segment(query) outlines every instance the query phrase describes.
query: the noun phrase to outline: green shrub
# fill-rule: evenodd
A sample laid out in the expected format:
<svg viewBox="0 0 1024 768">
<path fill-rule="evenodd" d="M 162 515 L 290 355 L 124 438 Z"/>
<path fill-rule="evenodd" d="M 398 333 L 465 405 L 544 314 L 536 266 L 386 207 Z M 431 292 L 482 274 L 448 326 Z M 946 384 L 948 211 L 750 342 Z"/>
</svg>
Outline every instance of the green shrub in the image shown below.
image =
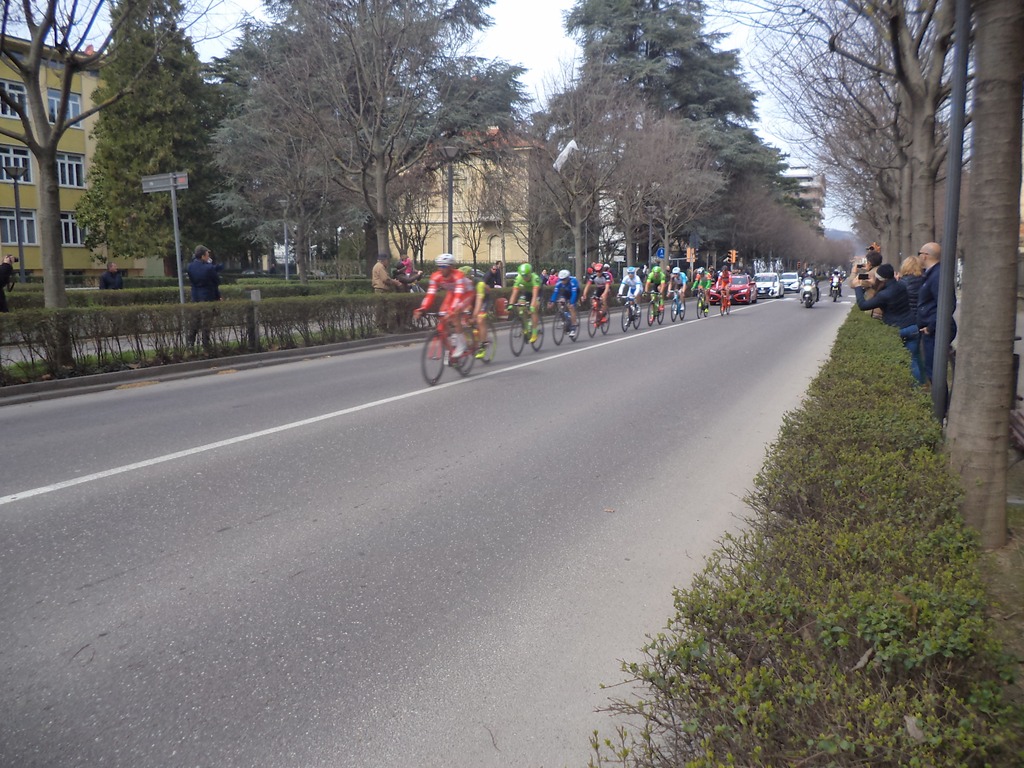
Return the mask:
<svg viewBox="0 0 1024 768">
<path fill-rule="evenodd" d="M 913 388 L 904 349 L 890 329 L 855 313 L 841 329 L 832 355 L 810 387 L 803 406 L 787 418 L 748 499 L 753 512 L 748 531 L 727 538 L 689 588 L 675 593 L 676 612 L 666 629 L 644 647 L 642 661 L 623 667 L 643 694 L 614 702 L 611 709 L 627 719 L 614 738 L 593 737 L 593 766 L 897 766 L 1003 766 L 1024 764 L 1024 712 L 1006 694 L 1005 682 L 1011 670 L 986 619 L 987 598 L 977 568 L 976 538 L 959 517 L 959 487 L 941 451 L 941 432 L 931 417 L 930 403 Z"/>
</svg>

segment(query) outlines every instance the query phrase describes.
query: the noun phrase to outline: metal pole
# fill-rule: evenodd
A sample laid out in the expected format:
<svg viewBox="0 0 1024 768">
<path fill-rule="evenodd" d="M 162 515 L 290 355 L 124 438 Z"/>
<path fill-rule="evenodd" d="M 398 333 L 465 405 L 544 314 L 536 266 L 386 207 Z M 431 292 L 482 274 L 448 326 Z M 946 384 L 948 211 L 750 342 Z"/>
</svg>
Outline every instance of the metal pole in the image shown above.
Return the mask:
<svg viewBox="0 0 1024 768">
<path fill-rule="evenodd" d="M 26 283 L 25 260 L 23 246 L 23 240 L 20 216 L 20 206 L 19 177 L 14 175 L 13 179 L 14 185 L 16 224 L 16 235 L 19 258 L 19 282 Z"/>
<path fill-rule="evenodd" d="M 940 274 L 932 380 L 933 413 L 940 422 L 946 417 L 948 396 L 947 379 L 948 352 L 952 333 L 952 317 L 955 301 L 955 279 L 966 98 L 966 86 L 971 8 L 970 0 L 956 0 L 954 36 L 954 62 L 952 70 L 949 145 L 945 216 L 942 244 L 942 257 L 939 264 Z"/>
<path fill-rule="evenodd" d="M 287 219 L 284 222 L 284 256 L 285 276 L 285 280 L 289 281 L 289 229 Z"/>
<path fill-rule="evenodd" d="M 179 226 L 177 209 L 176 188 L 176 182 L 172 182 L 171 186 L 172 208 L 173 223 L 178 284 L 179 290 L 179 300 L 181 304 L 185 303 L 184 285 L 180 241 Z"/>
<path fill-rule="evenodd" d="M 453 172 L 453 159 L 448 159 L 448 171 L 447 182 L 448 224 L 447 253 L 453 254 L 453 201 L 454 195 Z"/>
</svg>

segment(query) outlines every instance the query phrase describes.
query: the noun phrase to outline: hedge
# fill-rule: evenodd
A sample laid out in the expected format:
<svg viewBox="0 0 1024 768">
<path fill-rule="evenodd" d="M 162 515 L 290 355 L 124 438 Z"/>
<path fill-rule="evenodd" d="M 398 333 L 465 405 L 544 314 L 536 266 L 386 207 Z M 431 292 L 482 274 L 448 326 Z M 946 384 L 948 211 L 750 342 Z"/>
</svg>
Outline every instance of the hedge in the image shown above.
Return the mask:
<svg viewBox="0 0 1024 768">
<path fill-rule="evenodd" d="M 978 570 L 977 540 L 958 514 L 959 487 L 942 452 L 942 433 L 932 417 L 930 401 L 912 383 L 905 351 L 893 330 L 859 313 L 852 313 L 801 407 L 787 417 L 747 500 L 752 514 L 745 532 L 728 536 L 689 588 L 675 592 L 675 613 L 667 627 L 643 648 L 641 661 L 622 667 L 639 693 L 609 706 L 623 721 L 612 738 L 593 734 L 591 766 L 902 766 L 1024 766 L 1024 712 L 1006 686 L 1013 667 L 995 639 L 986 612 L 988 601 Z"/>
</svg>

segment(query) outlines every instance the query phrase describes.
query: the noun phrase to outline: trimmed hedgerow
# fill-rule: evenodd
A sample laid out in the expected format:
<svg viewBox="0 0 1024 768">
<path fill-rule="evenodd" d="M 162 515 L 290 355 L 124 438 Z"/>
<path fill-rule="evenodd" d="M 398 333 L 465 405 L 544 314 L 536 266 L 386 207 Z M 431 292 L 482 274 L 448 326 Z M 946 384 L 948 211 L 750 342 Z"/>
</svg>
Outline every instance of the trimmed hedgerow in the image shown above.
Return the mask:
<svg viewBox="0 0 1024 768">
<path fill-rule="evenodd" d="M 810 387 L 802 407 L 787 418 L 748 499 L 753 513 L 747 531 L 727 537 L 689 588 L 675 592 L 676 611 L 665 631 L 650 639 L 640 661 L 623 666 L 638 694 L 614 702 L 609 709 L 625 718 L 612 739 L 593 735 L 591 766 L 895 766 L 1003 766 L 1024 764 L 1024 712 L 1007 696 L 1006 683 L 1011 670 L 986 617 L 987 597 L 977 569 L 977 543 L 958 513 L 959 490 L 941 450 L 941 432 L 931 417 L 930 402 L 913 388 L 904 351 L 892 330 L 855 312 L 840 330 L 832 356 Z"/>
</svg>

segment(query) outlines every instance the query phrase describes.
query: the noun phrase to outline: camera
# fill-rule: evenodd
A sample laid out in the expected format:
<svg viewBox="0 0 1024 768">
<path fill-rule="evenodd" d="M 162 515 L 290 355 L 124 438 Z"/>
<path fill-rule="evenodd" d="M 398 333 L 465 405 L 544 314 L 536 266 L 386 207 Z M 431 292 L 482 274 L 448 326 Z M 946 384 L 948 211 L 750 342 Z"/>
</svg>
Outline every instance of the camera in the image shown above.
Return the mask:
<svg viewBox="0 0 1024 768">
<path fill-rule="evenodd" d="M 19 263 L 19 257 L 8 254 L 6 258 L 7 258 L 11 259 L 12 263 Z"/>
</svg>

